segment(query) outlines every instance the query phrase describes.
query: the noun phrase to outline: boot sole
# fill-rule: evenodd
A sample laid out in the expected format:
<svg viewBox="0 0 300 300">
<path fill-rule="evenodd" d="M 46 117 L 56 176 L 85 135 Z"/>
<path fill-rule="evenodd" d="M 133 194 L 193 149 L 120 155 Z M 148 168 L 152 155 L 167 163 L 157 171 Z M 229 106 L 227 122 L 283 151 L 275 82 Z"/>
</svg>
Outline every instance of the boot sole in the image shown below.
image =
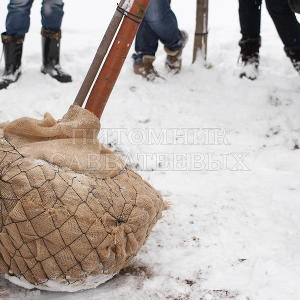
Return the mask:
<svg viewBox="0 0 300 300">
<path fill-rule="evenodd" d="M 0 90 L 5 89 L 7 89 L 8 86 L 16 82 L 17 82 L 20 77 L 22 73 L 21 70 L 17 75 L 15 80 L 4 80 L 5 84 L 1 86 L 0 84 Z"/>
<path fill-rule="evenodd" d="M 68 83 L 72 82 L 72 78 L 71 77 L 67 79 L 63 80 L 64 79 L 59 79 L 59 77 L 55 76 L 53 76 L 47 72 L 43 70 L 41 70 L 41 73 L 45 75 L 48 75 L 52 78 L 56 80 L 61 83 Z"/>
<path fill-rule="evenodd" d="M 254 81 L 257 79 L 257 75 L 255 78 L 253 75 L 253 77 L 246 75 L 248 74 L 243 73 L 242 72 L 239 76 L 240 79 L 244 79 L 245 78 L 249 80 Z"/>
</svg>

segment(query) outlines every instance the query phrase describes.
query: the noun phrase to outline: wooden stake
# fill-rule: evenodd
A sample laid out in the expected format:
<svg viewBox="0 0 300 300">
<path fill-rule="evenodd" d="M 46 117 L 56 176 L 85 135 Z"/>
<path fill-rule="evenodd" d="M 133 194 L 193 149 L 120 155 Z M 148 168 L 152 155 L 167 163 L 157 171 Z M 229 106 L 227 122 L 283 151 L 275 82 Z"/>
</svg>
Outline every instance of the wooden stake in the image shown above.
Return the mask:
<svg viewBox="0 0 300 300">
<path fill-rule="evenodd" d="M 139 23 L 142 21 L 149 3 L 149 0 L 133 0 L 133 2 L 129 13 L 123 20 L 122 24 L 111 48 L 104 63 L 92 90 L 89 97 L 85 108 L 94 113 L 100 119 L 110 95 L 117 80 L 121 70 L 129 51 L 139 27 Z"/>
<path fill-rule="evenodd" d="M 208 28 L 208 0 L 197 0 L 197 6 L 196 23 L 196 27 L 194 43 L 193 62 L 193 63 L 197 60 L 198 56 L 200 52 L 205 63 L 207 59 L 207 50 Z"/>
</svg>

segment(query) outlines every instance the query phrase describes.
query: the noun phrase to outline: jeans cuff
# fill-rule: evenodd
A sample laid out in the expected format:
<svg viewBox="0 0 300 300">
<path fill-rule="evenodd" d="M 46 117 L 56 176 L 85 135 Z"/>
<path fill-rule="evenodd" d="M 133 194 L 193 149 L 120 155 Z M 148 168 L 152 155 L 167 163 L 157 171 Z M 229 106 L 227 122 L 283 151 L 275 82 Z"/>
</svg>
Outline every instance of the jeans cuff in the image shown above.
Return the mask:
<svg viewBox="0 0 300 300">
<path fill-rule="evenodd" d="M 151 56 L 155 56 L 155 54 L 147 52 L 137 52 L 133 54 L 132 57 L 134 61 L 134 64 L 141 64 L 143 61 L 143 57 L 146 55 Z"/>
</svg>

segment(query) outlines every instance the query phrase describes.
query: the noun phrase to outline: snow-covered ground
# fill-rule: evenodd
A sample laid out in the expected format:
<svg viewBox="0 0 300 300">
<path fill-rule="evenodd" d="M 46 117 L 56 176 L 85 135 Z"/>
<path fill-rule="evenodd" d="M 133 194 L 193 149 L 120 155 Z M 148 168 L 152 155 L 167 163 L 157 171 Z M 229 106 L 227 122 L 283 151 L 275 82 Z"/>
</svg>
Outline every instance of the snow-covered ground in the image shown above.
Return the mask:
<svg viewBox="0 0 300 300">
<path fill-rule="evenodd" d="M 179 76 L 166 75 L 163 67 L 164 55 L 162 47 L 158 53 L 156 67 L 168 80 L 150 84 L 132 74 L 132 63 L 129 57 L 102 119 L 102 127 L 111 129 L 104 130 L 103 141 L 130 158 L 130 163 L 136 165 L 143 177 L 151 182 L 171 204 L 171 208 L 155 228 L 147 243 L 129 268 L 107 283 L 94 290 L 73 294 L 53 293 L 26 290 L 0 280 L 0 299 L 29 299 L 154 300 L 158 299 L 179 300 L 300 300 L 300 154 L 299 150 L 300 136 L 300 80 L 283 52 L 281 43 L 269 16 L 264 11 L 262 31 L 263 41 L 260 78 L 254 82 L 239 79 L 237 75 L 239 28 L 236 0 L 212 0 L 210 7 L 209 61 L 214 65 L 209 71 L 200 65 L 191 65 L 195 8 L 195 1 L 173 0 L 173 7 L 178 16 L 180 26 L 190 33 L 190 41 L 184 53 L 184 68 Z M 117 4 L 107 0 L 66 1 L 62 61 L 64 68 L 72 73 L 75 82 L 64 86 L 39 73 L 41 63 L 39 9 L 39 0 L 33 4 L 31 32 L 26 38 L 23 63 L 23 75 L 19 82 L 0 93 L 0 122 L 11 120 L 24 115 L 39 118 L 47 111 L 60 118 L 74 99 L 100 40 Z M 0 21 L 2 27 L 5 17 L 7 1 L 0 1 Z M 165 165 L 167 158 L 171 164 Z"/>
</svg>

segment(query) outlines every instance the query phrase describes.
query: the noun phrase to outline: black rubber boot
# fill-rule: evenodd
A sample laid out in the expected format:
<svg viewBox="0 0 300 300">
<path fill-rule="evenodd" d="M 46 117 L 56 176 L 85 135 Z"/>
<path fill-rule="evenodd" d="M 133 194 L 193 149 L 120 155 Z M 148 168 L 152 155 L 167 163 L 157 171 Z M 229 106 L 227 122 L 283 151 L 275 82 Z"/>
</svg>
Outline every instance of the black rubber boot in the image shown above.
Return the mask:
<svg viewBox="0 0 300 300">
<path fill-rule="evenodd" d="M 285 47 L 284 49 L 287 55 L 290 59 L 296 71 L 300 74 L 300 47 L 289 47 L 291 48 Z"/>
<path fill-rule="evenodd" d="M 251 80 L 255 80 L 256 79 L 258 75 L 259 59 L 259 51 L 261 44 L 261 38 L 256 38 L 258 39 L 244 39 L 240 40 L 239 45 L 241 48 L 240 54 L 240 58 L 242 65 L 242 69 L 240 73 L 240 78 L 247 78 Z"/>
<path fill-rule="evenodd" d="M 16 35 L 7 35 L 6 33 L 2 33 L 1 36 L 3 45 L 3 49 L 5 62 L 5 69 L 3 74 L 0 78 L 0 90 L 8 87 L 11 83 L 16 82 L 19 78 L 21 74 L 21 64 L 22 54 L 23 48 L 24 36 Z"/>
<path fill-rule="evenodd" d="M 41 32 L 42 36 L 42 43 L 43 61 L 43 65 L 41 71 L 43 74 L 47 74 L 58 81 L 63 83 L 67 83 L 72 81 L 72 76 L 63 71 L 60 65 L 60 51 L 61 31 L 56 31 L 48 30 L 43 28 Z"/>
</svg>

